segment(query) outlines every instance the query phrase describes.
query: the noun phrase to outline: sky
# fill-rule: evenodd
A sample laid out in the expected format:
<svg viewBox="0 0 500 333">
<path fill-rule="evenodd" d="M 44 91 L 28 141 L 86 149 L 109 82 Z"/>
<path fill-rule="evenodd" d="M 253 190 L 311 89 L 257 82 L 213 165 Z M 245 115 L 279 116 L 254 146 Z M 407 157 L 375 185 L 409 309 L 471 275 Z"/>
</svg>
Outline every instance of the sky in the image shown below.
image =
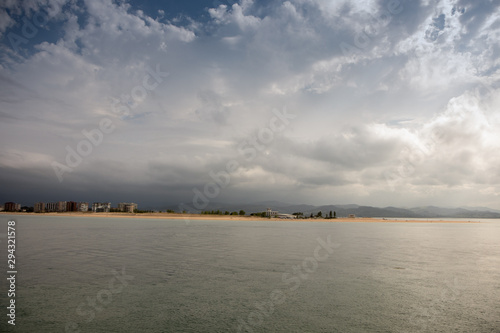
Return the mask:
<svg viewBox="0 0 500 333">
<path fill-rule="evenodd" d="M 72 201 L 135 202 L 142 208 L 159 208 L 182 203 L 190 211 L 202 210 L 212 202 L 251 203 L 272 200 L 320 205 L 335 204 L 411 207 L 431 205 L 447 207 L 484 206 L 500 210 L 500 2 L 487 0 L 469 1 L 362 0 L 215 1 L 5 0 L 0 7 L 0 202 L 12 201 L 32 206 L 35 202 Z"/>
</svg>

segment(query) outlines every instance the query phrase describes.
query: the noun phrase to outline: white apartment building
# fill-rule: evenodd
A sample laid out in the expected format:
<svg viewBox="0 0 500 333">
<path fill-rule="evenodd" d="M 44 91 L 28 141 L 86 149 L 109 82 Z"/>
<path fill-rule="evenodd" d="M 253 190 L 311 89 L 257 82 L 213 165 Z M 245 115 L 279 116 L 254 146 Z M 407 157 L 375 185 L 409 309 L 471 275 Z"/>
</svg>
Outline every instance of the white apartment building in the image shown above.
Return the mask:
<svg viewBox="0 0 500 333">
<path fill-rule="evenodd" d="M 110 212 L 111 207 L 111 203 L 102 203 L 94 202 L 92 205 L 92 211 L 95 212 Z"/>
<path fill-rule="evenodd" d="M 86 202 L 82 202 L 78 203 L 78 211 L 83 212 L 87 212 L 89 207 L 89 204 Z"/>
</svg>

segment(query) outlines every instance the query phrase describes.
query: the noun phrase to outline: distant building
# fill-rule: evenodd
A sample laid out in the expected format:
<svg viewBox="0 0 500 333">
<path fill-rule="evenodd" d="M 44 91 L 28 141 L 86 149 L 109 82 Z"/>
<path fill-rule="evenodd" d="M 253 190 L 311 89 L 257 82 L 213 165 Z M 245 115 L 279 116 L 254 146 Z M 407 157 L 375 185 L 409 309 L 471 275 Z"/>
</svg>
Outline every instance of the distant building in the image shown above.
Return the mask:
<svg viewBox="0 0 500 333">
<path fill-rule="evenodd" d="M 276 216 L 281 219 L 293 219 L 297 218 L 297 216 L 290 214 L 282 213 L 278 213 Z"/>
<path fill-rule="evenodd" d="M 57 201 L 56 211 L 59 212 L 65 212 L 67 207 L 66 206 L 67 202 L 65 201 L 59 201 L 58 203 Z"/>
<path fill-rule="evenodd" d="M 272 209 L 271 208 L 267 208 L 266 215 L 268 217 L 273 217 L 278 215 L 278 211 L 272 211 Z"/>
<path fill-rule="evenodd" d="M 87 212 L 89 209 L 89 204 L 86 202 L 82 202 L 78 203 L 78 211 L 83 212 Z"/>
<path fill-rule="evenodd" d="M 70 212 L 74 212 L 78 211 L 78 203 L 73 201 L 70 201 L 66 202 L 66 211 Z"/>
<path fill-rule="evenodd" d="M 21 210 L 21 205 L 13 202 L 6 202 L 4 205 L 4 210 L 8 212 L 16 212 Z"/>
<path fill-rule="evenodd" d="M 355 214 L 350 214 L 349 213 L 348 218 L 356 218 Z"/>
<path fill-rule="evenodd" d="M 119 203 L 118 206 L 118 210 L 122 212 L 128 212 L 133 213 L 136 208 L 137 210 L 138 205 L 134 203 Z"/>
<path fill-rule="evenodd" d="M 46 203 L 45 207 L 45 211 L 48 212 L 56 212 L 57 210 L 57 203 Z"/>
<path fill-rule="evenodd" d="M 102 203 L 94 202 L 92 205 L 92 211 L 95 212 L 110 212 L 111 207 L 111 203 Z"/>
<path fill-rule="evenodd" d="M 35 202 L 34 208 L 34 212 L 37 213 L 41 213 L 45 212 L 45 203 L 41 202 L 37 202 L 36 204 Z"/>
</svg>

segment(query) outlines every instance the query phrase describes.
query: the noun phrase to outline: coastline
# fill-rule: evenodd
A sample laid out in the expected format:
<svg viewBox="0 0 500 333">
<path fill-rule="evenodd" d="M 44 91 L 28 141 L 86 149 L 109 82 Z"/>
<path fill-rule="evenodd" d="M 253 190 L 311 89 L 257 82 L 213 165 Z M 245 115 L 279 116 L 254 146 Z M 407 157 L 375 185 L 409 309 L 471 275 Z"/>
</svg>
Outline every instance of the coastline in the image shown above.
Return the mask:
<svg viewBox="0 0 500 333">
<path fill-rule="evenodd" d="M 0 215 L 17 215 L 21 216 L 25 215 L 38 216 L 73 217 L 108 218 L 165 219 L 188 220 L 213 220 L 256 221 L 273 221 L 278 222 L 282 221 L 305 222 L 327 222 L 334 223 L 347 222 L 370 223 L 482 223 L 478 221 L 423 219 L 416 220 L 400 218 L 401 219 L 391 218 L 368 218 L 362 217 L 350 218 L 344 217 L 333 219 L 326 219 L 322 218 L 314 219 L 294 219 L 266 218 L 254 216 L 220 215 L 187 214 L 175 213 L 105 213 L 83 212 L 70 212 L 56 213 L 58 212 L 42 213 L 12 212 L 0 212 Z"/>
</svg>

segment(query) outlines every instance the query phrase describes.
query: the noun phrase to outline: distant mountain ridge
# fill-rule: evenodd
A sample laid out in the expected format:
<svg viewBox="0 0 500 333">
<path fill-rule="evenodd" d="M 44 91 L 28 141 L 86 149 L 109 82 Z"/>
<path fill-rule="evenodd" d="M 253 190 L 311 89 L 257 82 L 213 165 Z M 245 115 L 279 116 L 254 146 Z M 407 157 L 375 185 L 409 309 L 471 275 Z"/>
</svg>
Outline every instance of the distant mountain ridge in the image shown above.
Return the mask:
<svg viewBox="0 0 500 333">
<path fill-rule="evenodd" d="M 243 210 L 248 214 L 266 211 L 266 207 L 284 213 L 291 214 L 297 212 L 301 212 L 305 215 L 316 214 L 320 211 L 325 215 L 331 211 L 335 211 L 338 217 L 346 216 L 353 214 L 359 217 L 376 217 L 399 218 L 500 218 L 500 211 L 485 207 L 447 208 L 432 206 L 426 206 L 410 208 L 384 207 L 363 206 L 354 204 L 342 205 L 327 205 L 317 206 L 305 204 L 291 204 L 275 201 L 264 201 L 250 204 L 237 204 L 209 203 L 204 210 L 208 211 L 212 210 L 231 211 L 229 212 Z M 174 206 L 170 209 L 176 210 Z"/>
</svg>

